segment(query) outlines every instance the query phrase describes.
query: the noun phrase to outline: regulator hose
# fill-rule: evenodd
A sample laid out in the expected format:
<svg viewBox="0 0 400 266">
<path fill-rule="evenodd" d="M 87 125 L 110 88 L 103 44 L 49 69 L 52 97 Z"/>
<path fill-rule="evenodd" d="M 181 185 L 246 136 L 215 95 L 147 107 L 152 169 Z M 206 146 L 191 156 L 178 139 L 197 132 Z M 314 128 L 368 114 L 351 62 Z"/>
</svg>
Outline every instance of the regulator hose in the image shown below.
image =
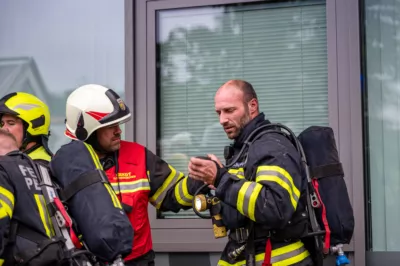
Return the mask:
<svg viewBox="0 0 400 266">
<path fill-rule="evenodd" d="M 245 151 L 249 148 L 251 144 L 262 136 L 266 133 L 277 133 L 282 134 L 289 138 L 296 148 L 301 154 L 305 161 L 305 156 L 300 144 L 298 142 L 295 134 L 287 127 L 283 125 L 279 124 L 268 124 L 257 128 L 251 132 L 247 139 L 244 142 L 244 144 L 238 154 L 233 158 L 231 162 L 223 167 L 228 168 L 232 167 L 241 157 Z M 210 215 L 205 215 L 200 213 L 195 207 L 196 200 L 196 196 L 200 194 L 200 192 L 208 186 L 208 184 L 205 184 L 195 191 L 194 197 L 192 203 L 192 207 L 195 214 L 201 218 L 206 219 L 210 219 L 213 217 Z M 208 157 L 202 156 L 198 156 L 199 159 L 212 160 Z M 278 128 L 276 127 L 285 129 L 289 134 L 275 128 Z"/>
</svg>

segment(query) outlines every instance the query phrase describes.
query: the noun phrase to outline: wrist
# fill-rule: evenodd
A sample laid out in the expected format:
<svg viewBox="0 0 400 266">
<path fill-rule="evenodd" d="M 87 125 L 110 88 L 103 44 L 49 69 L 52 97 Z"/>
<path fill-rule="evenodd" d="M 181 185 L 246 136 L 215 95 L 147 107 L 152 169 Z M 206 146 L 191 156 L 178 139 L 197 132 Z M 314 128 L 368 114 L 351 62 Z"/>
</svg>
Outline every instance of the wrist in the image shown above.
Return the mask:
<svg viewBox="0 0 400 266">
<path fill-rule="evenodd" d="M 227 172 L 227 169 L 223 167 L 220 167 L 218 163 L 216 162 L 215 162 L 217 170 L 216 175 L 214 182 L 214 187 L 217 187 L 219 184 L 223 175 Z"/>
</svg>

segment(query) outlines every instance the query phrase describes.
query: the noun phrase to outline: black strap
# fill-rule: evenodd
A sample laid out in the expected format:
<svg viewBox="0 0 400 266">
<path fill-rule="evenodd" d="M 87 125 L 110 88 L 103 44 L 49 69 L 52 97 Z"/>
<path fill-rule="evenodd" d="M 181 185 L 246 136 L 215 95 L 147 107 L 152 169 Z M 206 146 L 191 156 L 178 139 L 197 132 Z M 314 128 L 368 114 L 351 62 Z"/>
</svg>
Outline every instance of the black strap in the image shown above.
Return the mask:
<svg viewBox="0 0 400 266">
<path fill-rule="evenodd" d="M 81 190 L 89 186 L 98 182 L 107 182 L 107 178 L 102 170 L 97 169 L 92 171 L 86 172 L 82 174 L 74 181 L 63 190 L 59 191 L 62 198 L 62 200 L 67 201 L 71 198 L 77 193 Z"/>
<path fill-rule="evenodd" d="M 255 241 L 254 226 L 254 222 L 250 220 L 247 227 L 248 229 L 249 235 L 246 246 L 245 250 L 246 254 L 245 253 L 246 261 L 246 266 L 255 266 Z"/>
<path fill-rule="evenodd" d="M 341 163 L 336 163 L 334 164 L 324 165 L 312 168 L 311 171 L 311 173 L 312 177 L 318 179 L 326 177 L 335 176 L 343 176 L 344 174 L 343 170 L 342 165 Z"/>
<path fill-rule="evenodd" d="M 32 229 L 20 223 L 18 226 L 18 229 L 16 235 L 29 240 L 38 244 L 42 242 L 47 239 L 48 239 L 47 237 Z"/>
<path fill-rule="evenodd" d="M 1 258 L 5 261 L 4 262 L 3 266 L 10 266 L 15 264 L 14 255 L 14 249 L 16 241 L 16 237 L 18 228 L 18 222 L 14 220 L 11 220 L 9 228 L 6 237 L 6 243 L 3 254 L 0 258 Z"/>
<path fill-rule="evenodd" d="M 121 204 L 123 208 L 123 210 L 127 213 L 131 213 L 133 209 L 133 207 L 129 205 L 122 202 L 121 203 Z"/>
<path fill-rule="evenodd" d="M 4 253 L 7 256 L 3 259 L 5 260 L 5 265 L 15 265 L 16 262 L 21 263 L 19 262 L 25 261 L 31 256 L 35 253 L 40 253 L 42 249 L 43 249 L 48 245 L 62 239 L 50 239 L 36 231 L 25 225 L 14 220 L 12 220 L 10 224 L 10 228 L 9 230 L 7 244 Z M 37 244 L 39 246 L 35 250 L 23 251 L 17 254 L 13 253 L 15 252 L 16 238 L 18 236 L 24 238 L 28 240 Z"/>
</svg>

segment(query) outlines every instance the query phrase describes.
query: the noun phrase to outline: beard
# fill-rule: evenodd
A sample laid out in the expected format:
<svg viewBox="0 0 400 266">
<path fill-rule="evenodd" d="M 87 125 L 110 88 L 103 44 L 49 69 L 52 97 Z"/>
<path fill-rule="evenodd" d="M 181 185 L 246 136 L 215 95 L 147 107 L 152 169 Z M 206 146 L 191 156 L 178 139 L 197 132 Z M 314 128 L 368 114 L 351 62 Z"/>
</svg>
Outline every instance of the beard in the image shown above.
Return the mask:
<svg viewBox="0 0 400 266">
<path fill-rule="evenodd" d="M 245 107 L 245 112 L 243 116 L 240 119 L 237 125 L 232 125 L 235 129 L 235 131 L 229 134 L 228 132 L 227 134 L 228 138 L 230 139 L 234 139 L 238 137 L 243 130 L 246 125 L 251 121 L 251 119 L 248 107 L 247 108 L 247 104 Z"/>
</svg>

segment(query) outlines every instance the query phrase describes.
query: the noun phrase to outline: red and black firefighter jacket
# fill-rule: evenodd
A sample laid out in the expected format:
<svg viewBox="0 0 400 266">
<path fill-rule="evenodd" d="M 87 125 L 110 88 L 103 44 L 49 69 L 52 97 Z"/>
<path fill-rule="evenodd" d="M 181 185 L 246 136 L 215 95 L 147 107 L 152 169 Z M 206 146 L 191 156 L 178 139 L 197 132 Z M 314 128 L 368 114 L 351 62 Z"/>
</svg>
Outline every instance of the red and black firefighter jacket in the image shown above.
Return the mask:
<svg viewBox="0 0 400 266">
<path fill-rule="evenodd" d="M 299 199 L 305 195 L 306 184 L 306 178 L 301 167 L 300 155 L 292 144 L 285 136 L 278 133 L 267 133 L 253 143 L 245 154 L 229 169 L 223 168 L 219 170 L 220 174 L 216 181 L 216 195 L 222 202 L 222 218 L 225 225 L 230 230 L 228 242 L 218 263 L 219 266 L 232 265 L 245 265 L 245 251 L 233 261 L 228 258 L 228 253 L 240 247 L 247 241 L 248 235 L 247 224 L 250 218 L 254 223 L 254 248 L 256 265 L 261 265 L 264 259 L 267 238 L 270 237 L 272 245 L 271 261 L 272 265 L 312 265 L 310 254 L 300 239 L 305 230 L 307 216 L 305 212 L 305 202 Z M 231 159 L 226 160 L 228 164 L 239 152 L 248 136 L 257 128 L 268 123 L 262 112 L 246 126 L 231 146 Z"/>
<path fill-rule="evenodd" d="M 148 204 L 149 202 L 161 211 L 170 211 L 177 212 L 182 209 L 188 209 L 192 207 L 193 194 L 203 185 L 203 183 L 189 178 L 169 164 L 141 145 L 133 142 L 121 141 L 121 145 L 119 151 L 104 158 L 101 161 L 111 184 L 118 197 L 123 204 L 135 232 L 132 250 L 131 254 L 124 259 L 127 261 L 135 259 L 149 252 L 152 248 L 152 241 L 150 224 L 148 214 Z"/>
</svg>

